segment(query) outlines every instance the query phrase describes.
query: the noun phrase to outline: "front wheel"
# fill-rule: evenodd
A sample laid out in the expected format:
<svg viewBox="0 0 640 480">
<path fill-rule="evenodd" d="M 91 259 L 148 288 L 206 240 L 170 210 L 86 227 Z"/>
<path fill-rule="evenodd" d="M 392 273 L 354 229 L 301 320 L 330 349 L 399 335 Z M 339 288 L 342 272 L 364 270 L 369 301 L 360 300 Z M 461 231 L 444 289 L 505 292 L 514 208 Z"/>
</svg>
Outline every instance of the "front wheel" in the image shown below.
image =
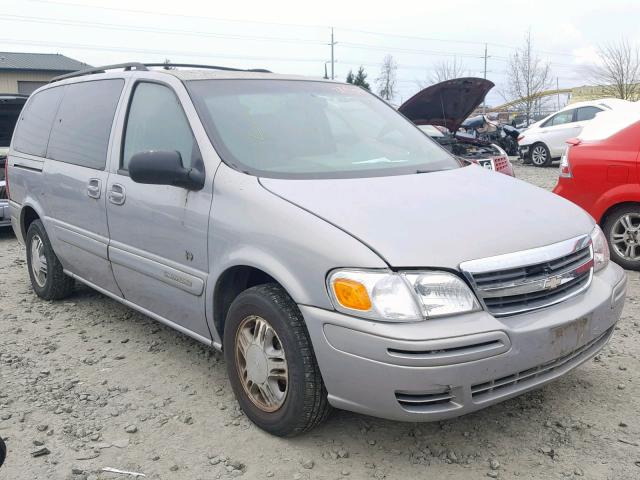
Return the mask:
<svg viewBox="0 0 640 480">
<path fill-rule="evenodd" d="M 612 260 L 626 269 L 633 270 L 640 270 L 640 206 L 636 205 L 624 205 L 614 209 L 607 217 L 603 227 L 604 232 L 608 241 Z"/>
<path fill-rule="evenodd" d="M 27 264 L 32 286 L 36 294 L 40 297 L 46 300 L 56 300 L 64 298 L 71 294 L 75 283 L 73 278 L 69 277 L 63 272 L 63 268 L 52 247 L 44 226 L 40 220 L 35 220 L 30 225 L 27 232 L 26 239 Z"/>
<path fill-rule="evenodd" d="M 241 293 L 232 303 L 227 316 L 224 333 L 224 352 L 229 378 L 236 397 L 242 409 L 251 421 L 264 430 L 278 436 L 291 437 L 312 429 L 326 418 L 330 410 L 326 392 L 303 318 L 297 306 L 284 290 L 276 284 L 265 284 L 253 287 Z"/>
<path fill-rule="evenodd" d="M 531 161 L 534 166 L 541 167 L 545 167 L 551 165 L 552 161 L 551 155 L 549 149 L 545 144 L 541 143 L 537 143 L 532 146 L 530 155 Z"/>
</svg>

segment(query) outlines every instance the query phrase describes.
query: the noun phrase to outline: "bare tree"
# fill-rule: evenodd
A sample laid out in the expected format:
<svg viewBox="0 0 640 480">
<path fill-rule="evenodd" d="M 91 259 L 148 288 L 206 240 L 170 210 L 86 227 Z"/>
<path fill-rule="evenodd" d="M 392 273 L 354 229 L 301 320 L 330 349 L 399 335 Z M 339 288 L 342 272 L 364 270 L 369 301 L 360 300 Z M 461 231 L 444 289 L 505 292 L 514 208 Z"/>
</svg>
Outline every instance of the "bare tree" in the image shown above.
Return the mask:
<svg viewBox="0 0 640 480">
<path fill-rule="evenodd" d="M 640 48 L 636 45 L 632 45 L 625 37 L 618 42 L 611 43 L 600 47 L 598 53 L 600 64 L 592 68 L 592 76 L 594 81 L 602 90 L 603 95 L 613 97 L 630 100 L 636 100 L 640 94 Z"/>
<path fill-rule="evenodd" d="M 507 67 L 507 73 L 508 77 L 506 89 L 503 93 L 505 100 L 514 102 L 513 106 L 524 114 L 529 123 L 534 113 L 540 110 L 544 101 L 541 94 L 552 87 L 552 78 L 549 63 L 541 60 L 533 51 L 533 43 L 530 30 L 528 31 L 523 45 L 510 56 Z"/>
<path fill-rule="evenodd" d="M 378 88 L 378 93 L 384 100 L 391 101 L 396 96 L 396 85 L 397 81 L 396 77 L 397 71 L 397 63 L 392 55 L 388 55 L 384 58 L 379 77 L 375 80 Z"/>
<path fill-rule="evenodd" d="M 456 56 L 451 60 L 444 60 L 433 64 L 431 74 L 425 81 L 418 80 L 416 82 L 419 88 L 423 89 L 430 85 L 436 84 L 448 80 L 462 77 L 468 75 L 468 71 L 465 66 Z"/>
</svg>

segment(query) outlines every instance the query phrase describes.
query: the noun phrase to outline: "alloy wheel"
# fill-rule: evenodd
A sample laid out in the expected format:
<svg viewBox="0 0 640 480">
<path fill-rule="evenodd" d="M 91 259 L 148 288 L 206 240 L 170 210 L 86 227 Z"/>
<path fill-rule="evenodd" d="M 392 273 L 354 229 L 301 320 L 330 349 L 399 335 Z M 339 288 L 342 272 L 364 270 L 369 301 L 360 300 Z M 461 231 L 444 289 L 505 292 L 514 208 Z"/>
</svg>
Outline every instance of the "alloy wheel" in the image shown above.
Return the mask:
<svg viewBox="0 0 640 480">
<path fill-rule="evenodd" d="M 32 237 L 30 251 L 31 249 L 31 267 L 34 278 L 39 287 L 45 287 L 47 276 L 47 262 L 44 250 L 44 244 L 40 236 L 37 234 Z"/>
<path fill-rule="evenodd" d="M 635 261 L 640 260 L 640 214 L 636 213 L 626 213 L 619 218 L 614 224 L 611 230 L 611 243 L 617 254 L 626 260 Z"/>
<path fill-rule="evenodd" d="M 279 337 L 271 325 L 263 317 L 252 315 L 243 319 L 238 327 L 235 337 L 235 351 L 236 367 L 244 390 L 251 402 L 264 412 L 273 412 L 279 409 L 284 403 L 287 395 L 289 382 L 286 355 Z"/>
<path fill-rule="evenodd" d="M 533 163 L 538 166 L 546 164 L 547 158 L 547 152 L 545 147 L 541 145 L 538 145 L 533 148 L 531 155 L 531 158 Z"/>
</svg>

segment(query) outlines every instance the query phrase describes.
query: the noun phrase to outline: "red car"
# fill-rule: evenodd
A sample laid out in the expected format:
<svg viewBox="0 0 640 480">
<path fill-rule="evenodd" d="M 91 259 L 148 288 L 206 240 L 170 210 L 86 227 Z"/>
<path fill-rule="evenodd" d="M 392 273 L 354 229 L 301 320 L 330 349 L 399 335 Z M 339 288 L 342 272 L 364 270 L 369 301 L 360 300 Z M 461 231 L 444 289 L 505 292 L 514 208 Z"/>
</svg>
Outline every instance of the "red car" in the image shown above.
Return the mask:
<svg viewBox="0 0 640 480">
<path fill-rule="evenodd" d="M 567 141 L 569 145 L 562 158 L 560 168 L 560 176 L 554 192 L 580 206 L 590 213 L 602 228 L 608 240 L 612 260 L 627 269 L 640 270 L 640 179 L 638 169 L 640 146 L 640 108 L 636 107 L 624 113 L 614 112 L 598 114 L 598 121 L 584 130 L 579 138 Z"/>
</svg>

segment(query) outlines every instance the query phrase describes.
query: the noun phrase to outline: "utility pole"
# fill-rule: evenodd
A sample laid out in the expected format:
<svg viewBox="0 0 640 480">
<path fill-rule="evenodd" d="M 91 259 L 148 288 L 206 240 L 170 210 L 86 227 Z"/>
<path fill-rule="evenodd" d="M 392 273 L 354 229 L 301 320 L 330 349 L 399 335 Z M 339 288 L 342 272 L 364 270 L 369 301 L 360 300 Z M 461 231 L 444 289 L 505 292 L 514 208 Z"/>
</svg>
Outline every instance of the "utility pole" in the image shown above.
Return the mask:
<svg viewBox="0 0 640 480">
<path fill-rule="evenodd" d="M 484 77 L 483 77 L 486 81 L 487 75 L 487 45 L 485 42 L 484 57 Z M 483 114 L 486 114 L 486 100 L 483 100 Z"/>
<path fill-rule="evenodd" d="M 556 81 L 557 99 L 557 110 L 560 110 L 560 100 L 559 85 L 559 81 L 558 77 L 556 77 Z"/>
<path fill-rule="evenodd" d="M 335 61 L 334 60 L 334 46 L 336 43 L 334 40 L 334 30 L 332 26 L 331 31 L 331 40 L 330 44 L 331 50 L 331 77 L 332 81 L 335 78 L 334 73 L 334 65 Z"/>
</svg>

